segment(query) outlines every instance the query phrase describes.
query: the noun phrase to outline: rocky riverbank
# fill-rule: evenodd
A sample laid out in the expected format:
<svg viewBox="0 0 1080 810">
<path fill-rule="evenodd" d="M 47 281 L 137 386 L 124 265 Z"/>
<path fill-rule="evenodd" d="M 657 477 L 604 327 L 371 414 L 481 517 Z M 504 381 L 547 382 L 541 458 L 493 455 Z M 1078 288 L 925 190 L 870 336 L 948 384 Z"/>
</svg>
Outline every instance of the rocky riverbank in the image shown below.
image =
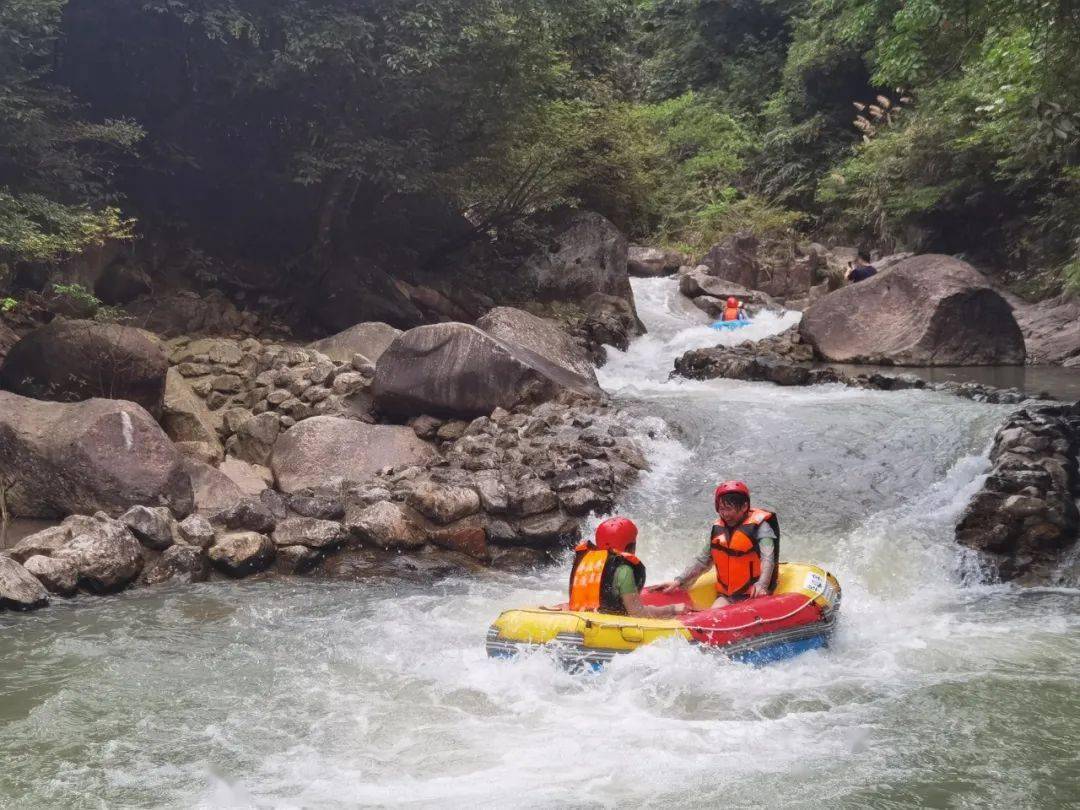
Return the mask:
<svg viewBox="0 0 1080 810">
<path fill-rule="evenodd" d="M 26 537 L 0 555 L 0 605 L 27 609 L 44 605 L 50 597 L 85 592 L 104 595 L 128 587 L 274 574 L 301 574 L 317 569 L 324 576 L 354 576 L 393 554 L 419 556 L 419 566 L 429 570 L 466 565 L 526 566 L 547 560 L 578 539 L 582 520 L 592 512 L 610 512 L 617 497 L 647 465 L 631 434 L 642 429 L 630 415 L 601 403 L 547 403 L 510 412 L 501 408 L 470 421 L 420 416 L 406 428 L 326 416 L 308 418 L 278 438 L 272 483 L 254 474 L 243 488 L 224 469 L 186 460 L 195 490 L 187 489 L 187 502 L 160 505 L 157 498 L 124 509 L 115 500 L 93 515 L 72 514 L 56 526 Z M 392 430 L 394 447 L 413 447 L 412 463 L 392 463 L 366 471 L 372 459 L 359 451 L 385 441 L 370 431 Z"/>
<path fill-rule="evenodd" d="M 674 374 L 698 380 L 721 378 L 770 382 L 784 386 L 800 386 L 837 383 L 859 388 L 882 390 L 922 389 L 942 392 L 982 402 L 997 404 L 1017 404 L 1035 398 L 1050 398 L 1048 394 L 1034 397 L 1015 389 L 1000 389 L 976 383 L 928 382 L 910 373 L 850 373 L 833 366 L 824 367 L 816 360 L 812 346 L 804 341 L 798 327 L 794 326 L 775 336 L 754 342 L 747 342 L 731 347 L 722 346 L 688 351 L 675 360 Z"/>
</svg>

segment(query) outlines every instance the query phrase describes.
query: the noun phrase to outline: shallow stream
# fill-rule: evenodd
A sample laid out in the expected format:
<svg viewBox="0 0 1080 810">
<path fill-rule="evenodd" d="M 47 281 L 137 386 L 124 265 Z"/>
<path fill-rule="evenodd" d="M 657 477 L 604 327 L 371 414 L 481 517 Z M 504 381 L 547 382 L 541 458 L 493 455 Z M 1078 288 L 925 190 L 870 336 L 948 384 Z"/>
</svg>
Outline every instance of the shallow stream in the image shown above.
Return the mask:
<svg viewBox="0 0 1080 810">
<path fill-rule="evenodd" d="M 988 442 L 1007 409 L 919 391 L 889 393 L 829 386 L 795 390 L 733 381 L 667 381 L 674 358 L 688 348 L 776 333 L 793 320 L 769 317 L 733 336 L 715 332 L 677 294 L 671 280 L 635 280 L 639 311 L 651 331 L 601 370 L 601 381 L 657 435 L 646 442 L 653 467 L 621 506 L 643 529 L 639 551 L 654 582 L 676 573 L 705 541 L 712 487 L 719 478 L 745 477 L 759 502 L 778 511 L 783 529 L 782 558 L 820 563 L 836 573 L 845 589 L 841 623 L 832 648 L 762 669 L 718 661 L 673 642 L 650 647 L 593 676 L 569 676 L 541 654 L 515 662 L 489 662 L 482 647 L 486 627 L 501 608 L 561 600 L 566 569 L 452 579 L 428 587 L 383 580 L 353 584 L 294 581 L 213 584 L 137 591 L 106 599 L 81 598 L 29 615 L 0 615 L 0 807 L 703 807 L 1066 807 L 1080 799 L 1080 591 L 961 584 L 975 564 L 960 554 L 951 536 L 956 517 L 984 474 Z"/>
</svg>

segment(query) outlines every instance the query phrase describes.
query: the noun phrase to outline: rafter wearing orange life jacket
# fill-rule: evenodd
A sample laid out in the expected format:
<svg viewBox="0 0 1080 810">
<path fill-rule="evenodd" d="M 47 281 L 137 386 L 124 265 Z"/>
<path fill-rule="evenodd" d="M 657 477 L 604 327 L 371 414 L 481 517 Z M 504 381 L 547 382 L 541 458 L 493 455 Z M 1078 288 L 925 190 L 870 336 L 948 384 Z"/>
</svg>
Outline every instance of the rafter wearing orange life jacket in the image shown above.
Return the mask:
<svg viewBox="0 0 1080 810">
<path fill-rule="evenodd" d="M 735 321 L 739 320 L 740 310 L 740 305 L 737 299 L 729 297 L 726 302 L 722 317 L 723 322 Z"/>
<path fill-rule="evenodd" d="M 712 557 L 717 571 L 716 589 L 718 594 L 726 597 L 741 596 L 757 581 L 761 574 L 761 552 L 757 536 L 761 525 L 768 523 L 776 535 L 775 546 L 775 560 L 779 562 L 779 541 L 780 535 L 777 517 L 772 512 L 751 508 L 742 524 L 730 529 L 719 518 L 715 521 L 711 534 Z M 769 588 L 771 592 L 776 587 L 779 564 L 774 566 Z"/>
<path fill-rule="evenodd" d="M 627 611 L 621 600 L 612 587 L 612 581 L 619 566 L 625 564 L 631 565 L 639 592 L 644 587 L 646 576 L 645 567 L 637 557 L 632 554 L 597 548 L 593 543 L 585 542 L 575 548 L 576 556 L 570 576 L 569 609 L 577 611 L 598 611 L 606 613 L 623 614 Z"/>
</svg>

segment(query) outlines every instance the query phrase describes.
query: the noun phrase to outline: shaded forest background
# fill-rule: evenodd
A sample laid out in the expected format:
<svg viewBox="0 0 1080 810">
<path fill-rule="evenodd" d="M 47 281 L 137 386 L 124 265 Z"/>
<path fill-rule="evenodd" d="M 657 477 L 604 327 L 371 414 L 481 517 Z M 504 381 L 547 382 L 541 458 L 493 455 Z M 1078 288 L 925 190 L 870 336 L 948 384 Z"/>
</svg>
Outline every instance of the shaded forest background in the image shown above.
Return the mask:
<svg viewBox="0 0 1080 810">
<path fill-rule="evenodd" d="M 50 265 L 111 238 L 134 239 L 155 271 L 315 286 L 329 267 L 345 262 L 444 274 L 506 265 L 543 239 L 545 216 L 571 206 L 599 211 L 633 238 L 700 253 L 727 235 L 746 228 L 767 239 L 830 238 L 882 250 L 907 249 L 961 253 L 1033 295 L 1080 284 L 1080 2 L 1064 0 L 351 0 L 0 0 L 0 300 L 27 269 Z"/>
</svg>

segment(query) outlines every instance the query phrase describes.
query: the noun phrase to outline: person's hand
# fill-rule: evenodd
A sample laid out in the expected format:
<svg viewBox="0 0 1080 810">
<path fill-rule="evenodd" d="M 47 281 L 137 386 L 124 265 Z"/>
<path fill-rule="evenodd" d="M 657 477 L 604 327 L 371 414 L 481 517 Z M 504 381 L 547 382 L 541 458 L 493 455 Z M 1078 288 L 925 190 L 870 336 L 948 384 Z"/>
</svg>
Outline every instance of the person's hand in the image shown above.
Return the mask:
<svg viewBox="0 0 1080 810">
<path fill-rule="evenodd" d="M 670 581 L 668 582 L 662 583 L 654 587 L 654 590 L 663 593 L 671 593 L 682 590 L 682 585 L 677 581 Z"/>
<path fill-rule="evenodd" d="M 683 614 L 687 611 L 687 606 L 684 604 L 677 604 L 672 606 L 673 610 L 673 615 L 676 616 Z"/>
<path fill-rule="evenodd" d="M 756 598 L 769 595 L 768 587 L 758 582 L 751 586 L 751 587 L 747 593 L 750 598 Z"/>
</svg>

